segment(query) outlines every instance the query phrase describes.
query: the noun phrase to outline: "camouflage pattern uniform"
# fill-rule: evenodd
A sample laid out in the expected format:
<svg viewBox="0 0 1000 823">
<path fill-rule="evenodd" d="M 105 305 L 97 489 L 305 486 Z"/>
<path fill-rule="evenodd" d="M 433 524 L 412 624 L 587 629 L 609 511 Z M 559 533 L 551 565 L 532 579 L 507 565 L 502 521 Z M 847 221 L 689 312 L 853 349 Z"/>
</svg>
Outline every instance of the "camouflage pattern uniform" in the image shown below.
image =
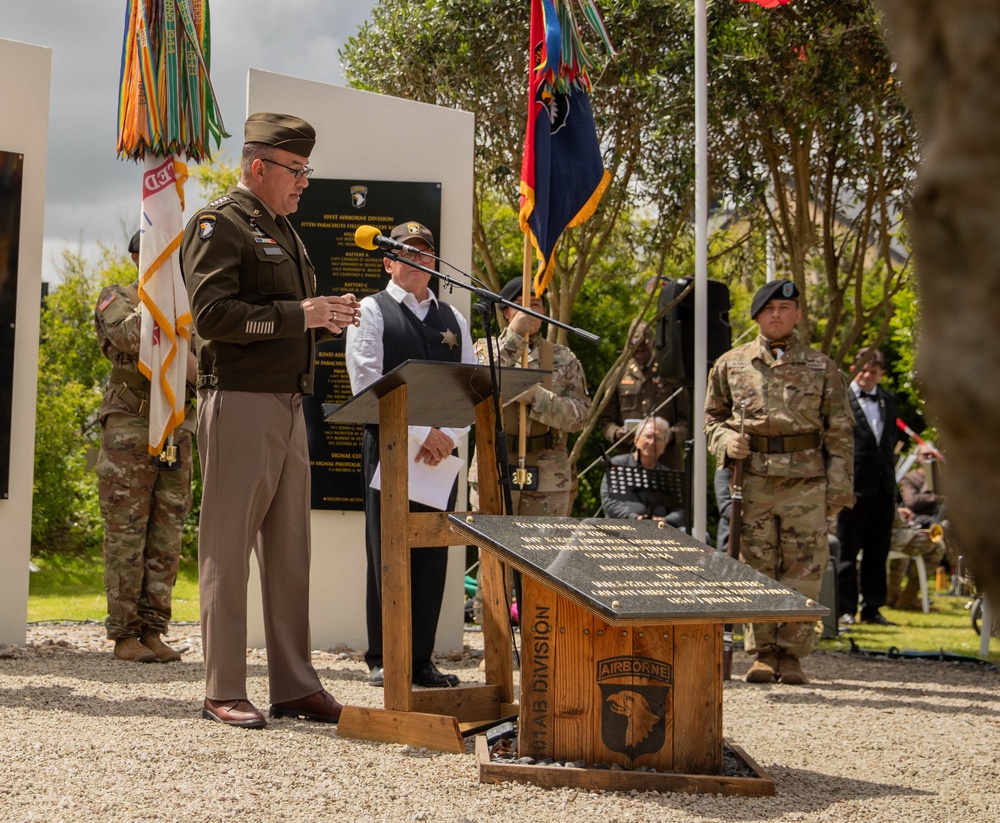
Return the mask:
<svg viewBox="0 0 1000 823">
<path fill-rule="evenodd" d="M 947 547 L 947 540 L 943 538 L 935 542 L 931 540 L 929 528 L 920 528 L 917 522 L 905 523 L 897 510 L 891 536 L 890 551 L 903 553 L 911 557 L 923 556 L 929 574 L 932 574 L 943 558 Z M 915 569 L 911 570 L 905 589 L 902 589 L 902 581 L 910 561 L 904 558 L 890 558 L 889 563 L 886 605 L 905 610 L 923 609 L 919 591 L 919 579 Z"/>
<path fill-rule="evenodd" d="M 831 359 L 802 344 L 792 334 L 784 355 L 776 361 L 762 334 L 756 340 L 727 352 L 717 361 L 710 374 L 705 406 L 708 447 L 720 466 L 733 462 L 726 456 L 726 441 L 740 431 L 740 401 L 745 401 L 745 432 L 751 436 L 751 454 L 744 464 L 741 559 L 751 567 L 809 598 L 818 599 L 822 572 L 829 560 L 827 512 L 853 504 L 853 416 L 849 409 L 844 381 Z M 811 622 L 748 624 L 744 646 L 749 653 L 781 652 L 800 658 L 812 648 L 814 632 Z"/>
<path fill-rule="evenodd" d="M 569 348 L 535 337 L 528 355 L 528 369 L 551 369 L 552 373 L 536 391 L 534 401 L 529 405 L 527 416 L 529 427 L 525 465 L 538 467 L 539 482 L 537 490 L 512 493 L 513 514 L 536 516 L 568 516 L 571 508 L 573 477 L 567 450 L 567 434 L 582 430 L 591 405 L 587 392 L 584 371 L 579 361 Z M 506 328 L 499 334 L 497 364 L 503 367 L 520 367 L 526 339 Z M 505 410 L 504 428 L 507 438 L 510 463 L 516 465 L 519 424 L 518 404 L 512 403 Z M 478 509 L 478 468 L 474 457 L 469 471 L 470 493 L 470 507 Z M 486 339 L 479 339 L 473 347 L 481 364 L 489 363 Z"/>
<path fill-rule="evenodd" d="M 100 348 L 112 363 L 112 372 L 99 413 L 103 438 L 96 467 L 99 478 L 99 501 L 104 523 L 105 583 L 108 603 L 107 636 L 111 639 L 139 637 L 146 633 L 165 634 L 171 615 L 171 593 L 176 579 L 183 524 L 191 506 L 192 436 L 196 421 L 190 405 L 185 420 L 174 434 L 180 466 L 163 470 L 148 452 L 148 412 L 145 406 L 149 396 L 149 381 L 139 373 L 140 317 L 136 288 L 112 284 L 101 291 L 95 311 L 95 326 Z"/>
</svg>

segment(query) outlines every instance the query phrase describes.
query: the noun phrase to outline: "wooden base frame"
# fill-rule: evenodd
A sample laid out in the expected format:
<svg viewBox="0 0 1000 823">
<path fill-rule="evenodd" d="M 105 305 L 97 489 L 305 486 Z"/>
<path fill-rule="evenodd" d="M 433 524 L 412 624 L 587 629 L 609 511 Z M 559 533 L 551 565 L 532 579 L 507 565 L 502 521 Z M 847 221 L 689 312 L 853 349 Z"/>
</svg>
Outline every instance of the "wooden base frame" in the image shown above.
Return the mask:
<svg viewBox="0 0 1000 823">
<path fill-rule="evenodd" d="M 775 796 L 775 780 L 739 747 L 727 739 L 725 741 L 737 759 L 754 773 L 754 777 L 744 777 L 666 772 L 644 772 L 621 770 L 530 765 L 491 761 L 485 736 L 477 736 L 476 741 L 476 755 L 480 783 L 518 782 L 547 788 L 564 787 L 613 791 L 643 791 L 676 792 L 756 797 Z"/>
</svg>

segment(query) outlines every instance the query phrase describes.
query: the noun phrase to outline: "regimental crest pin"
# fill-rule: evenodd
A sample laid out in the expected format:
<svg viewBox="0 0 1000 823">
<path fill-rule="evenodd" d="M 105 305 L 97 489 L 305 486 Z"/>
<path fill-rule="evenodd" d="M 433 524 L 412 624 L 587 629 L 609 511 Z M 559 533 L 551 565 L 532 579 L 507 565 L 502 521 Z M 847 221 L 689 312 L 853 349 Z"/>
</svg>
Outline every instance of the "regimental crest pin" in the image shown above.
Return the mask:
<svg viewBox="0 0 1000 823">
<path fill-rule="evenodd" d="M 601 733 L 604 744 L 610 750 L 624 754 L 631 759 L 661 751 L 666 739 L 666 720 L 669 709 L 668 699 L 672 678 L 671 664 L 649 658 L 633 657 L 616 657 L 597 661 L 597 679 L 602 695 L 601 718 Z"/>
<path fill-rule="evenodd" d="M 351 186 L 350 192 L 351 200 L 353 206 L 358 209 L 362 209 L 366 206 L 367 202 L 368 191 L 367 186 L 359 185 Z"/>
</svg>

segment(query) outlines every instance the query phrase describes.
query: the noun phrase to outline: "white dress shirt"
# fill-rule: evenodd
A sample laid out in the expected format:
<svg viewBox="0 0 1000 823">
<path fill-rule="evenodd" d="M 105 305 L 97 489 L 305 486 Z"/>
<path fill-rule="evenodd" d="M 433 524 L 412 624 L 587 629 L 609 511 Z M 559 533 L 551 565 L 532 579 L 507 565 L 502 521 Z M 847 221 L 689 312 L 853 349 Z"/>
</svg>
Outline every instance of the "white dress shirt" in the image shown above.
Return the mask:
<svg viewBox="0 0 1000 823">
<path fill-rule="evenodd" d="M 859 403 L 860 407 L 866 418 L 871 429 L 875 436 L 876 442 L 880 443 L 883 428 L 882 413 L 882 405 L 877 396 L 873 398 L 865 393 L 857 383 L 852 381 L 850 385 L 854 391 Z M 877 395 L 877 386 L 874 391 Z"/>
</svg>

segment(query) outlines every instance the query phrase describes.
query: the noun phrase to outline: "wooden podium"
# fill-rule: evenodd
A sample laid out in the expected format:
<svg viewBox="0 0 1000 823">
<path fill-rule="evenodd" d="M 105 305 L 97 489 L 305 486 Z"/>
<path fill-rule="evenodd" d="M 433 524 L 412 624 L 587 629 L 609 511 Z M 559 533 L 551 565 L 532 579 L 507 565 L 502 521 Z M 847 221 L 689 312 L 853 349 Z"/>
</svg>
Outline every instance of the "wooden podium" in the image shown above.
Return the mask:
<svg viewBox="0 0 1000 823">
<path fill-rule="evenodd" d="M 338 726 L 338 736 L 399 743 L 457 753 L 466 752 L 462 731 L 515 713 L 511 643 L 500 561 L 490 555 L 481 562 L 481 581 L 484 594 L 483 617 L 487 685 L 467 685 L 449 689 L 412 689 L 412 633 L 410 575 L 411 548 L 451 545 L 457 542 L 446 512 L 416 513 L 409 512 L 407 425 L 463 427 L 476 423 L 476 451 L 479 459 L 480 507 L 483 512 L 498 513 L 502 511 L 495 455 L 495 421 L 490 373 L 486 366 L 414 360 L 405 362 L 365 390 L 325 416 L 326 422 L 376 424 L 380 426 L 382 593 L 383 625 L 393 630 L 383 632 L 384 710 L 345 705 Z M 503 389 L 512 397 L 542 381 L 547 371 L 501 368 Z"/>
<path fill-rule="evenodd" d="M 538 784 L 604 789 L 706 792 L 761 796 L 774 794 L 774 782 L 739 747 L 722 737 L 722 627 L 726 622 L 816 621 L 827 609 L 665 524 L 645 521 L 476 515 L 452 515 L 456 530 L 480 548 L 522 572 L 520 696 L 517 755 L 575 763 L 578 767 L 525 765 L 508 760 L 492 761 L 483 738 L 476 740 L 481 782 L 517 781 Z"/>
</svg>

